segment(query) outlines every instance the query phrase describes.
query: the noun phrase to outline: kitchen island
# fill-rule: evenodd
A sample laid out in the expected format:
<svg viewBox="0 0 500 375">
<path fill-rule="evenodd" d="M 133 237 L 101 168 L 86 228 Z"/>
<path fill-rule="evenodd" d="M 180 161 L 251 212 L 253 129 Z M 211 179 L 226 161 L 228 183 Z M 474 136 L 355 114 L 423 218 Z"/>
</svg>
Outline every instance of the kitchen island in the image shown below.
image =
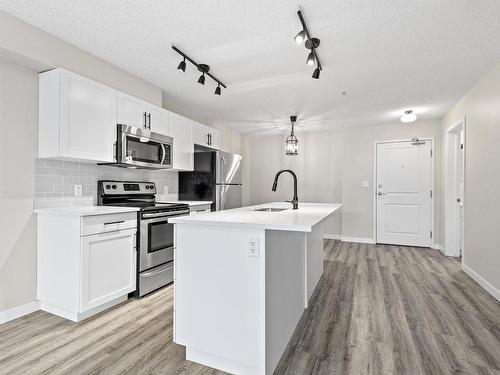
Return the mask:
<svg viewBox="0 0 500 375">
<path fill-rule="evenodd" d="M 300 203 L 298 210 L 292 210 L 289 203 L 271 203 L 260 205 L 174 218 L 170 221 L 176 224 L 175 234 L 174 311 L 174 342 L 186 346 L 186 359 L 235 374 L 272 374 L 278 363 L 295 328 L 323 272 L 323 248 L 324 226 L 328 218 L 341 209 L 342 204 Z"/>
</svg>

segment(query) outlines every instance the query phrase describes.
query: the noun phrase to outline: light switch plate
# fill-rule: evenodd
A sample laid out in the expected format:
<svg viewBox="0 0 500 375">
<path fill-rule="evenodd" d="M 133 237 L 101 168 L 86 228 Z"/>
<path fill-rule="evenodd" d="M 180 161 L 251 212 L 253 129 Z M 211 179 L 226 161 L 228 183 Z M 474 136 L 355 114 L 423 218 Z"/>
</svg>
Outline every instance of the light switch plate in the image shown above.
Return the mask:
<svg viewBox="0 0 500 375">
<path fill-rule="evenodd" d="M 369 181 L 362 181 L 361 187 L 364 188 L 369 188 Z"/>
<path fill-rule="evenodd" d="M 248 247 L 248 256 L 251 257 L 259 257 L 259 239 L 257 238 L 252 238 L 249 240 Z"/>
<path fill-rule="evenodd" d="M 162 193 L 165 195 L 168 195 L 169 191 L 168 186 L 163 186 L 164 190 L 163 188 L 164 192 Z"/>
<path fill-rule="evenodd" d="M 82 196 L 82 185 L 76 184 L 74 186 L 74 195 L 78 197 Z"/>
</svg>

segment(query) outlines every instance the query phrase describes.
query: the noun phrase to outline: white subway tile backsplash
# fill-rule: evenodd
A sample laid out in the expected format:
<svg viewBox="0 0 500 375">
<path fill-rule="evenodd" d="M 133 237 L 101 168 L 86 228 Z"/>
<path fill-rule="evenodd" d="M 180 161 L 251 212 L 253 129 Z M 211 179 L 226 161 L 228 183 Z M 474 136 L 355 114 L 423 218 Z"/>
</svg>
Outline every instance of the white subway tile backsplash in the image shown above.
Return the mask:
<svg viewBox="0 0 500 375">
<path fill-rule="evenodd" d="M 176 200 L 178 195 L 178 173 L 174 171 L 155 171 L 130 169 L 124 169 L 87 163 L 70 161 L 60 161 L 48 159 L 38 159 L 36 164 L 35 187 L 35 200 L 34 204 L 36 208 L 67 206 L 87 206 L 97 204 L 97 181 L 105 179 L 113 180 L 146 181 L 155 182 L 159 194 L 163 194 L 164 186 L 168 186 L 168 200 Z M 82 184 L 82 197 L 74 197 L 74 184 Z"/>
<path fill-rule="evenodd" d="M 62 161 L 48 159 L 44 161 L 46 162 L 45 163 L 46 167 L 53 168 L 63 168 L 64 164 L 64 162 Z"/>
</svg>

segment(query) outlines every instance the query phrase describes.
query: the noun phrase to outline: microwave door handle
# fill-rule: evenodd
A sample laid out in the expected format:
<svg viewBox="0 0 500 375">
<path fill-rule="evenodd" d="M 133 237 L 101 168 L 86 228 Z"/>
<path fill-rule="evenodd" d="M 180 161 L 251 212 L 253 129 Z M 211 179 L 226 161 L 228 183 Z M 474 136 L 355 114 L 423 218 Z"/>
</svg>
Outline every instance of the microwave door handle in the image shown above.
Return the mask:
<svg viewBox="0 0 500 375">
<path fill-rule="evenodd" d="M 161 144 L 161 159 L 160 163 L 163 165 L 165 161 L 166 156 L 166 152 L 165 145 L 163 144 Z"/>
</svg>

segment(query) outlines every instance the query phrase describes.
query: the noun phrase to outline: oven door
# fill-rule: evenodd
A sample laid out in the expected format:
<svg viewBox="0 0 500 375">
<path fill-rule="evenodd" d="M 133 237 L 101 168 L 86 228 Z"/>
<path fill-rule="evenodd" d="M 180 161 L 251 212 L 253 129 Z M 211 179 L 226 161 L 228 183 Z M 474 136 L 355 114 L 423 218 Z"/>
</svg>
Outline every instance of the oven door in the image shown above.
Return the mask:
<svg viewBox="0 0 500 375">
<path fill-rule="evenodd" d="M 164 217 L 159 218 L 145 219 L 141 219 L 140 226 L 139 259 L 139 272 L 143 271 L 167 262 L 173 261 L 174 257 L 174 224 L 168 222 L 168 218 Z"/>
</svg>

